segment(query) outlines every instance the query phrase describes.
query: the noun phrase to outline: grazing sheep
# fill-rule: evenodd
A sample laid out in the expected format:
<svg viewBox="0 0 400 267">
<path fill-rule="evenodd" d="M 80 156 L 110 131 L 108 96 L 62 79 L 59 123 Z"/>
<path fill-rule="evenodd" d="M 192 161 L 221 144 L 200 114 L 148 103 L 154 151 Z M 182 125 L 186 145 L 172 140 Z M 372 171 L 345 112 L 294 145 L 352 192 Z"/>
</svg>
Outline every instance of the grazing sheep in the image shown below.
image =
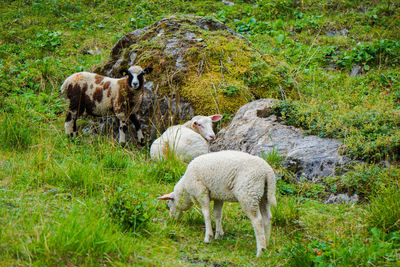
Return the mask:
<svg viewBox="0 0 400 267">
<path fill-rule="evenodd" d="M 153 142 L 150 149 L 150 156 L 154 159 L 159 159 L 165 156 L 168 152 L 170 150 L 178 155 L 181 159 L 189 161 L 198 156 L 209 152 L 209 145 L 207 141 L 213 140 L 216 138 L 212 128 L 212 122 L 218 122 L 222 117 L 222 115 L 217 114 L 210 116 L 196 116 L 182 125 L 173 126 L 168 128 L 160 137 Z"/>
<path fill-rule="evenodd" d="M 204 243 L 210 243 L 213 235 L 210 213 L 210 201 L 214 199 L 214 213 L 216 224 L 216 228 L 215 239 L 220 238 L 223 234 L 221 221 L 222 215 L 222 207 L 224 201 L 233 202 L 239 202 L 242 208 L 251 220 L 255 233 L 257 245 L 257 256 L 259 256 L 269 242 L 272 216 L 270 210 L 270 206 L 276 206 L 275 189 L 275 176 L 273 171 L 266 161 L 258 157 L 243 152 L 226 150 L 228 151 L 223 151 L 205 154 L 194 159 L 188 166 L 184 175 L 175 186 L 173 192 L 158 198 L 160 200 L 167 200 L 170 211 L 170 215 L 178 219 L 181 217 L 182 211 L 187 210 L 191 207 L 194 201 L 199 202 L 204 217 L 206 229 Z"/>
<path fill-rule="evenodd" d="M 126 70 L 122 70 L 120 74 L 126 73 L 127 77 L 118 79 L 107 77 L 93 73 L 85 72 L 76 73 L 70 76 L 66 79 L 61 87 L 61 91 L 66 93 L 66 97 L 70 102 L 68 111 L 65 122 L 65 131 L 67 135 L 74 136 L 77 134 L 76 123 L 77 118 L 85 114 L 96 116 L 104 116 L 112 114 L 116 115 L 120 122 L 119 131 L 119 143 L 126 143 L 126 135 L 128 120 L 134 123 L 139 141 L 142 142 L 144 138 L 140 128 L 140 124 L 135 115 L 141 104 L 143 93 L 144 75 L 152 72 L 152 68 L 149 67 L 143 70 L 140 66 L 133 66 Z"/>
</svg>

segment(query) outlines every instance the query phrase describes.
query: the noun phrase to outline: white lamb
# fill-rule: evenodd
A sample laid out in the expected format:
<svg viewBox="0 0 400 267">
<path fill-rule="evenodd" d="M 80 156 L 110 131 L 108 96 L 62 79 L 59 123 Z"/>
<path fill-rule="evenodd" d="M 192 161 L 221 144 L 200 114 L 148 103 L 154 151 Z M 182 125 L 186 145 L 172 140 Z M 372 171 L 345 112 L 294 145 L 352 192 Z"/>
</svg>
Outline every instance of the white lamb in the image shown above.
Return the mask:
<svg viewBox="0 0 400 267">
<path fill-rule="evenodd" d="M 150 150 L 150 156 L 154 159 L 159 159 L 164 157 L 169 152 L 175 153 L 183 160 L 189 161 L 198 156 L 209 152 L 209 146 L 208 141 L 215 140 L 215 134 L 212 128 L 212 122 L 218 122 L 222 117 L 222 115 L 217 114 L 210 116 L 196 116 L 182 125 L 171 126 L 157 139 L 152 143 Z"/>
<path fill-rule="evenodd" d="M 161 200 L 167 200 L 170 211 L 170 215 L 178 219 L 181 217 L 182 211 L 188 210 L 192 206 L 193 202 L 199 202 L 205 221 L 205 243 L 210 243 L 213 235 L 210 212 L 210 201 L 214 199 L 214 213 L 216 224 L 215 239 L 222 237 L 223 233 L 221 222 L 223 201 L 239 202 L 242 208 L 251 220 L 255 233 L 257 245 L 257 257 L 265 250 L 269 241 L 271 226 L 271 217 L 270 206 L 276 206 L 275 189 L 275 176 L 273 171 L 266 161 L 258 157 L 242 152 L 228 150 L 201 155 L 190 162 L 184 175 L 175 186 L 173 192 L 158 198 Z"/>
</svg>

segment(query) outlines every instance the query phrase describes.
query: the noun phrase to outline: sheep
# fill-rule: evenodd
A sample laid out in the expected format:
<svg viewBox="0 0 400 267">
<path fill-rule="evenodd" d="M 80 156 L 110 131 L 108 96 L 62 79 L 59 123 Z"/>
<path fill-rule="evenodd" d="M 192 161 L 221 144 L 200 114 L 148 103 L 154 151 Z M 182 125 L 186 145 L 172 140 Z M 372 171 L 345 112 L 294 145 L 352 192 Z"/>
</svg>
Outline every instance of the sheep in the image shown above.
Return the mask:
<svg viewBox="0 0 400 267">
<path fill-rule="evenodd" d="M 182 125 L 172 126 L 167 129 L 160 137 L 153 142 L 150 149 L 150 155 L 152 159 L 158 159 L 162 158 L 167 154 L 169 149 L 174 153 L 175 153 L 183 160 L 189 161 L 198 156 L 209 152 L 209 145 L 207 141 L 215 140 L 215 135 L 212 128 L 212 122 L 218 122 L 222 117 L 222 115 L 216 114 L 209 116 L 196 116 Z"/>
<path fill-rule="evenodd" d="M 192 206 L 193 202 L 199 202 L 205 221 L 205 234 L 204 243 L 210 243 L 213 235 L 210 213 L 210 201 L 214 199 L 214 213 L 216 224 L 215 238 L 218 239 L 224 235 L 221 222 L 223 201 L 239 202 L 242 208 L 251 220 L 255 232 L 257 247 L 257 257 L 265 250 L 269 240 L 271 228 L 271 216 L 270 206 L 276 206 L 275 189 L 275 176 L 273 171 L 266 161 L 256 156 L 253 156 L 245 152 L 226 150 L 202 155 L 192 160 L 189 164 L 185 173 L 175 186 L 173 192 L 157 198 L 160 200 L 167 200 L 170 211 L 170 216 L 178 220 L 181 216 L 183 211 L 187 210 Z"/>
<path fill-rule="evenodd" d="M 143 76 L 152 72 L 152 68 L 149 67 L 143 70 L 141 66 L 132 66 L 127 70 L 121 70 L 120 74 L 128 76 L 118 79 L 112 78 L 88 72 L 81 72 L 73 74 L 66 79 L 61 87 L 61 92 L 66 93 L 66 97 L 69 101 L 69 108 L 65 122 L 65 131 L 67 135 L 73 137 L 77 135 L 76 121 L 81 115 L 104 116 L 112 114 L 116 115 L 120 122 L 119 131 L 119 143 L 126 143 L 127 120 L 129 120 L 134 123 L 138 139 L 142 143 L 144 139 L 139 122 L 135 114 L 139 108 L 142 100 L 143 92 L 144 77 Z"/>
</svg>

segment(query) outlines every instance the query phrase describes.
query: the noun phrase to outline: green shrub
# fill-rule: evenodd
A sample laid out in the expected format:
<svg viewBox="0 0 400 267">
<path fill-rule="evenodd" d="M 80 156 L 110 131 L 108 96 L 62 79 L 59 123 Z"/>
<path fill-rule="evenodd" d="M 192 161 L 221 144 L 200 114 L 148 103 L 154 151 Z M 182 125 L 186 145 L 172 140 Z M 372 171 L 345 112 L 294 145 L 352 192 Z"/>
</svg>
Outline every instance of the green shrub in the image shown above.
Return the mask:
<svg viewBox="0 0 400 267">
<path fill-rule="evenodd" d="M 125 230 L 131 231 L 137 233 L 141 231 L 145 228 L 148 221 L 151 215 L 148 204 L 144 199 L 149 198 L 147 193 L 132 192 L 128 189 L 119 187 L 112 197 L 108 201 L 108 210 L 112 219 L 116 222 Z"/>
<path fill-rule="evenodd" d="M 351 194 L 356 193 L 362 197 L 366 197 L 373 196 L 378 193 L 381 188 L 388 184 L 394 183 L 392 181 L 399 181 L 400 174 L 400 170 L 395 168 L 391 169 L 384 168 L 377 165 L 373 165 L 361 164 L 353 167 L 353 170 L 349 171 L 345 174 L 339 177 L 330 177 L 325 179 L 325 181 L 330 188 L 334 188 L 337 192 L 341 192 L 345 193 L 350 192 Z"/>
<path fill-rule="evenodd" d="M 395 40 L 387 39 L 382 39 L 377 42 L 359 43 L 350 50 L 346 50 L 341 52 L 337 55 L 333 55 L 332 51 L 327 52 L 326 57 L 336 63 L 342 68 L 351 69 L 355 63 L 363 67 L 363 69 L 367 71 L 373 66 L 383 65 L 390 66 L 395 66 L 400 64 L 400 42 Z"/>
</svg>

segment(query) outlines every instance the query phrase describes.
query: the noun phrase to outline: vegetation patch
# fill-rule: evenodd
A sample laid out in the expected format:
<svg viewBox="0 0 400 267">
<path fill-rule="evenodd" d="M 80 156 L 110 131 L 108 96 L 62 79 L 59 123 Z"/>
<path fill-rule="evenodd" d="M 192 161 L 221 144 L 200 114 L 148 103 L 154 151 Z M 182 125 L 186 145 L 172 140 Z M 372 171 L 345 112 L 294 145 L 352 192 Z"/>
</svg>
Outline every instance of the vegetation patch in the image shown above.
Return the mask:
<svg viewBox="0 0 400 267">
<path fill-rule="evenodd" d="M 1 20 L 0 48 L 0 262 L 6 266 L 184 266 L 188 265 L 289 266 L 395 266 L 400 262 L 399 209 L 399 145 L 400 75 L 398 59 L 400 8 L 398 1 L 364 1 L 360 0 L 320 1 L 310 0 L 236 1 L 234 6 L 225 5 L 222 1 L 138 0 L 79 1 L 75 0 L 31 1 L 0 1 Z M 157 81 L 159 93 L 165 96 L 184 94 L 200 112 L 225 113 L 224 123 L 228 123 L 233 114 L 242 103 L 262 97 L 274 97 L 285 101 L 277 105 L 276 115 L 286 123 L 302 127 L 307 133 L 343 139 L 343 152 L 369 163 L 355 165 L 343 171 L 343 175 L 326 178 L 318 182 L 296 181 L 291 173 L 281 167 L 282 159 L 277 152 L 264 156 L 277 172 L 277 208 L 272 209 L 273 221 L 270 244 L 262 256 L 256 259 L 254 232 L 250 221 L 237 203 L 224 203 L 224 238 L 203 244 L 204 224 L 201 209 L 196 205 L 178 221 L 169 220 L 166 204 L 158 202 L 157 197 L 171 191 L 186 169 L 186 163 L 170 158 L 160 162 L 150 160 L 147 150 L 139 150 L 132 143 L 123 148 L 110 138 L 82 136 L 70 141 L 64 134 L 65 102 L 59 91 L 63 80 L 74 72 L 94 70 L 110 62 L 111 49 L 125 34 L 148 26 L 146 33 L 119 54 L 123 59 L 121 67 L 127 66 L 134 52 L 139 65 L 155 64 L 155 70 L 150 80 Z M 350 193 L 360 195 L 360 203 L 329 205 L 323 203 L 331 193 Z M 187 31 L 197 36 L 186 40 L 187 50 L 181 53 L 164 56 L 174 37 L 185 39 Z M 212 30 L 211 25 L 220 25 L 216 19 L 243 35 L 244 39 L 224 28 Z M 189 22 L 194 15 L 211 28 L 207 30 Z M 355 77 L 350 76 L 354 64 L 363 68 Z M 165 18 L 181 24 L 153 24 Z M 177 71 L 176 63 L 180 54 L 183 62 L 182 72 Z M 180 50 L 182 42 L 172 46 Z M 192 14 L 188 20 L 181 19 L 187 14 Z M 165 34 L 156 37 L 163 28 Z"/>
</svg>

